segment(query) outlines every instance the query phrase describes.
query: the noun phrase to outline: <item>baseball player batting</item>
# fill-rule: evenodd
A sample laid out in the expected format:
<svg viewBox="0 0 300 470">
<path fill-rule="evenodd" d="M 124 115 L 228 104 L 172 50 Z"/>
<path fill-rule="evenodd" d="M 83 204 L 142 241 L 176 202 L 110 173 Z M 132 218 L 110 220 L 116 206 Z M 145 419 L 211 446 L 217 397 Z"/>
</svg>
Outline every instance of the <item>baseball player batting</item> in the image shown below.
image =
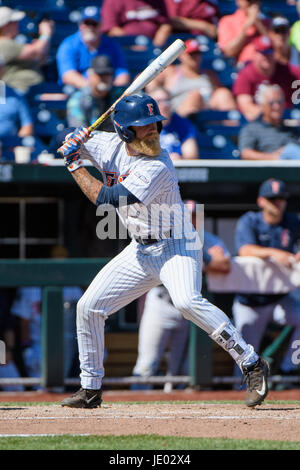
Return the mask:
<svg viewBox="0 0 300 470">
<path fill-rule="evenodd" d="M 155 100 L 141 92 L 121 99 L 117 104 L 113 116 L 113 123 L 117 133 L 97 132 L 89 136 L 89 129 L 77 128 L 57 150 L 64 158 L 65 165 L 85 195 L 96 205 L 109 204 L 115 207 L 132 240 L 129 245 L 102 269 L 89 286 L 77 305 L 77 334 L 79 351 L 81 387 L 76 393 L 62 401 L 63 406 L 82 408 L 93 408 L 101 405 L 102 399 L 101 386 L 103 377 L 104 329 L 106 317 L 116 312 L 154 287 L 163 284 L 168 291 L 173 304 L 185 317 L 193 322 L 229 353 L 243 372 L 247 385 L 245 404 L 252 407 L 261 403 L 267 395 L 268 389 L 267 383 L 268 365 L 243 338 L 225 314 L 201 295 L 202 270 L 202 250 L 198 235 L 191 222 L 183 223 L 184 205 L 180 195 L 175 169 L 168 153 L 160 147 L 161 121 L 165 119 L 161 114 Z M 103 182 L 93 177 L 83 165 L 82 159 L 88 159 L 102 174 Z M 160 213 L 160 217 L 150 217 L 152 211 Z M 66 130 L 61 137 L 61 143 L 70 131 Z"/>
</svg>

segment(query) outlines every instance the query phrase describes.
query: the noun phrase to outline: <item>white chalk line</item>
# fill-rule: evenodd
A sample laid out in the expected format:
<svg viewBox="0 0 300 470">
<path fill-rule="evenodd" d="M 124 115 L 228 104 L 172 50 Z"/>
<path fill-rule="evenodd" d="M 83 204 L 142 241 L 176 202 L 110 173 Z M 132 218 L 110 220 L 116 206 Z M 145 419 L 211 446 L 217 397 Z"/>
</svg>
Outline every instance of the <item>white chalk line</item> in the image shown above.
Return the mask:
<svg viewBox="0 0 300 470">
<path fill-rule="evenodd" d="M 233 415 L 213 416 L 197 416 L 193 415 L 181 416 L 155 416 L 143 415 L 135 416 L 131 414 L 126 416 L 122 415 L 104 415 L 90 416 L 86 415 L 70 416 L 46 416 L 24 417 L 1 417 L 0 421 L 22 421 L 29 420 L 33 421 L 46 420 L 67 420 L 90 419 L 102 420 L 105 419 L 132 419 L 175 420 L 179 419 L 214 420 L 299 420 L 300 416 L 288 416 L 252 415 L 254 416 L 246 415 L 241 415 L 237 416 Z"/>
</svg>

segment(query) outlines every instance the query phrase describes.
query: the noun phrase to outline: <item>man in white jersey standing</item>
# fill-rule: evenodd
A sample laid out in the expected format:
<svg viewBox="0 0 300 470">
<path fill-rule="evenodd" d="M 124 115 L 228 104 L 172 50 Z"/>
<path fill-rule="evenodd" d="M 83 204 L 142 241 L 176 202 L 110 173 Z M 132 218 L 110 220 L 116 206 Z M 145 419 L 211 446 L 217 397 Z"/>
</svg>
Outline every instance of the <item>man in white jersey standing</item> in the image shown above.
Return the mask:
<svg viewBox="0 0 300 470">
<path fill-rule="evenodd" d="M 66 166 L 85 195 L 96 205 L 109 204 L 115 207 L 132 240 L 130 244 L 100 271 L 79 301 L 77 308 L 77 334 L 79 351 L 81 387 L 76 393 L 62 401 L 63 406 L 82 408 L 93 408 L 101 405 L 101 386 L 103 377 L 104 333 L 105 319 L 154 287 L 161 284 L 167 288 L 173 304 L 183 315 L 205 331 L 215 341 L 229 353 L 242 370 L 247 382 L 246 406 L 256 406 L 263 401 L 268 391 L 267 381 L 268 365 L 242 337 L 224 313 L 201 296 L 202 267 L 202 252 L 200 239 L 190 220 L 186 221 L 184 215 L 184 206 L 180 194 L 175 169 L 167 151 L 161 149 L 159 135 L 164 117 L 160 113 L 157 103 L 148 95 L 140 93 L 122 99 L 116 106 L 113 121 L 116 133 L 98 132 L 88 137 L 88 129 L 81 128 L 74 131 L 57 151 L 64 157 Z M 103 182 L 93 177 L 83 166 L 81 158 L 89 159 L 102 174 Z M 61 140 L 65 138 L 67 130 Z"/>
</svg>

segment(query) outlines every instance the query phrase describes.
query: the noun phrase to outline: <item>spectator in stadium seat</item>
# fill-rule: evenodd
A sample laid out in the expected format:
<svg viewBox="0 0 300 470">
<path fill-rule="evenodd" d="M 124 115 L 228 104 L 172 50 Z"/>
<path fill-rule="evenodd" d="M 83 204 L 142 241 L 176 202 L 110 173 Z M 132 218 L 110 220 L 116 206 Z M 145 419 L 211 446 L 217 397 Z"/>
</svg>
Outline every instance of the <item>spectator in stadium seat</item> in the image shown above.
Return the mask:
<svg viewBox="0 0 300 470">
<path fill-rule="evenodd" d="M 300 67 L 289 64 L 282 64 L 276 61 L 274 55 L 274 50 L 270 38 L 266 36 L 262 36 L 255 40 L 255 53 L 252 62 L 246 65 L 238 74 L 233 85 L 233 92 L 236 98 L 239 109 L 244 116 L 250 121 L 257 119 L 261 112 L 260 105 L 255 103 L 254 97 L 260 84 L 278 84 L 283 90 L 285 98 L 285 106 L 292 109 L 295 90 L 295 86 L 300 78 Z"/>
<path fill-rule="evenodd" d="M 283 64 L 290 64 L 299 65 L 300 63 L 298 54 L 291 45 L 290 40 L 290 24 L 288 19 L 283 16 L 278 15 L 273 18 L 271 23 L 269 35 L 274 49 L 274 56 L 276 61 Z"/>
<path fill-rule="evenodd" d="M 234 58 L 238 64 L 242 64 L 243 65 L 252 60 L 255 54 L 255 49 L 253 41 L 256 37 L 267 35 L 268 32 L 269 22 L 261 13 L 259 0 L 236 0 L 237 9 L 232 15 L 226 15 L 220 19 L 218 27 L 218 44 L 220 48 L 227 57 Z"/>
<path fill-rule="evenodd" d="M 290 30 L 290 43 L 292 51 L 292 54 L 295 59 L 295 63 L 297 64 L 300 60 L 300 21 L 299 19 L 293 23 Z M 296 2 L 297 13 L 298 11 L 298 15 L 300 18 L 300 0 Z"/>
<path fill-rule="evenodd" d="M 285 109 L 283 92 L 278 85 L 267 85 L 261 84 L 256 95 L 256 100 L 262 111 L 261 119 L 247 124 L 242 128 L 239 138 L 239 149 L 241 153 L 241 158 L 249 160 L 268 160 L 291 159 L 300 159 L 300 132 L 298 127 L 289 127 L 284 125 L 282 117 Z"/>
<path fill-rule="evenodd" d="M 111 62 L 114 72 L 114 85 L 119 86 L 125 86 L 129 81 L 130 77 L 123 51 L 117 42 L 101 33 L 101 26 L 100 9 L 95 6 L 89 6 L 84 9 L 79 22 L 78 31 L 64 39 L 60 45 L 57 52 L 57 64 L 60 82 L 67 85 L 70 85 L 78 89 L 88 86 L 87 72 L 94 57 L 98 55 L 107 55 Z"/>
<path fill-rule="evenodd" d="M 5 102 L 0 103 L 0 138 L 17 136 L 22 138 L 24 137 L 33 135 L 33 121 L 26 101 L 24 97 L 17 93 L 14 89 L 7 85 L 1 89 L 1 98 L 5 97 Z M 0 78 L 3 77 L 4 66 L 0 64 Z"/>
<path fill-rule="evenodd" d="M 4 60 L 5 68 L 2 78 L 9 86 L 23 93 L 27 92 L 31 86 L 41 83 L 44 79 L 40 68 L 47 57 L 54 28 L 54 22 L 45 19 L 39 23 L 39 38 L 29 43 L 21 44 L 15 40 L 19 32 L 18 28 L 20 20 L 25 17 L 25 13 L 21 11 L 16 11 L 6 7 L 0 7 L 0 57 Z"/>
<path fill-rule="evenodd" d="M 93 58 L 87 74 L 89 85 L 75 91 L 70 97 L 67 103 L 67 119 L 69 127 L 91 126 L 112 104 L 124 91 L 126 87 L 117 87 L 113 86 L 113 81 L 114 71 L 108 57 L 104 55 L 100 55 Z M 111 119 L 107 119 L 99 126 L 98 130 L 114 132 L 114 127 Z"/>
<path fill-rule="evenodd" d="M 172 33 L 190 33 L 194 35 L 205 35 L 214 39 L 217 37 L 217 27 L 220 16 L 220 12 L 217 3 L 213 0 L 204 1 L 206 0 L 165 0 L 166 5 L 172 28 Z"/>
<path fill-rule="evenodd" d="M 166 8 L 164 2 L 159 0 L 128 0 L 125 2 L 122 0 L 104 0 L 102 7 L 102 31 L 110 36 L 137 35 L 143 35 L 152 39 L 154 45 L 159 47 L 164 45 L 168 37 L 171 32 L 171 28 L 167 14 Z"/>
<path fill-rule="evenodd" d="M 199 150 L 197 142 L 197 131 L 193 124 L 186 118 L 180 116 L 173 112 L 172 113 L 170 102 L 170 93 L 162 87 L 157 87 L 151 91 L 151 95 L 155 100 L 158 103 L 161 113 L 167 120 L 162 122 L 162 130 L 160 135 L 160 139 L 162 147 L 168 150 L 172 160 L 187 159 L 195 159 L 199 158 Z"/>
<path fill-rule="evenodd" d="M 190 39 L 186 41 L 186 51 L 179 56 L 179 64 L 173 64 L 168 67 L 145 88 L 149 92 L 157 86 L 162 86 L 170 92 L 172 109 L 180 115 L 185 117 L 204 109 L 229 110 L 236 109 L 236 103 L 231 91 L 227 88 L 222 86 L 216 73 L 212 70 L 201 70 L 202 52 L 207 51 L 207 46 L 199 43 L 196 39 Z"/>
</svg>

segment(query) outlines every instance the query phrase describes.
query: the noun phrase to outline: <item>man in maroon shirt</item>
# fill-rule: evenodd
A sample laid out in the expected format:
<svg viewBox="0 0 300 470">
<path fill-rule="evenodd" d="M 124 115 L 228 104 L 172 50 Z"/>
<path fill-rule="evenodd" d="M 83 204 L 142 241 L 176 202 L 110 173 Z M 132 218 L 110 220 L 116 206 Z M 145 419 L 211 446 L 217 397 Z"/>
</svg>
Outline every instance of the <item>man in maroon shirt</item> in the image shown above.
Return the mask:
<svg viewBox="0 0 300 470">
<path fill-rule="evenodd" d="M 160 0 L 125 0 L 103 0 L 101 13 L 102 21 L 102 32 L 112 36 L 135 35 L 142 35 L 150 37 L 156 46 L 163 46 L 171 31 L 171 27 L 164 2 Z"/>
<path fill-rule="evenodd" d="M 238 106 L 242 114 L 250 121 L 257 119 L 261 112 L 260 105 L 255 103 L 254 98 L 260 84 L 278 84 L 283 90 L 285 98 L 285 105 L 288 109 L 293 107 L 292 97 L 298 84 L 297 82 L 300 78 L 300 67 L 289 64 L 282 64 L 275 61 L 273 48 L 271 40 L 266 36 L 261 36 L 255 40 L 255 53 L 252 61 L 243 68 L 238 74 L 233 86 L 233 92 L 236 97 Z"/>
<path fill-rule="evenodd" d="M 214 0 L 165 0 L 168 14 L 170 18 L 174 33 L 180 32 L 189 33 L 196 35 L 202 34 L 216 39 L 217 33 L 217 26 L 220 15 L 218 7 Z"/>
</svg>

